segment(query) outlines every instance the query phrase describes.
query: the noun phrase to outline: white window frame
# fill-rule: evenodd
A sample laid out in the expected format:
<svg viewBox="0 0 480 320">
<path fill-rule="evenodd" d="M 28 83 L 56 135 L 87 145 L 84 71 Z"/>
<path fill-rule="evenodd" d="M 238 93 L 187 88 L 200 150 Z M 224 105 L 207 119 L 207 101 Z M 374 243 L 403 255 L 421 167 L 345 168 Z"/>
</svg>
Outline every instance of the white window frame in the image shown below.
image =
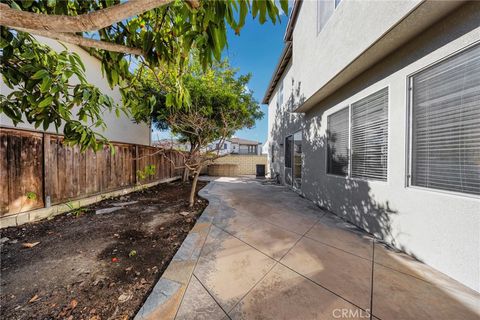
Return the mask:
<svg viewBox="0 0 480 320">
<path fill-rule="evenodd" d="M 469 45 L 461 48 L 417 70 L 407 75 L 406 80 L 407 110 L 406 114 L 407 118 L 406 143 L 406 162 L 405 183 L 405 187 L 409 189 L 425 191 L 431 193 L 449 195 L 457 197 L 467 198 L 480 199 L 480 195 L 441 189 L 431 188 L 413 185 L 412 182 L 413 148 L 413 120 L 412 116 L 413 100 L 413 77 L 417 74 L 429 68 L 469 49 L 476 45 L 480 45 L 480 41 L 477 41 Z"/>
</svg>

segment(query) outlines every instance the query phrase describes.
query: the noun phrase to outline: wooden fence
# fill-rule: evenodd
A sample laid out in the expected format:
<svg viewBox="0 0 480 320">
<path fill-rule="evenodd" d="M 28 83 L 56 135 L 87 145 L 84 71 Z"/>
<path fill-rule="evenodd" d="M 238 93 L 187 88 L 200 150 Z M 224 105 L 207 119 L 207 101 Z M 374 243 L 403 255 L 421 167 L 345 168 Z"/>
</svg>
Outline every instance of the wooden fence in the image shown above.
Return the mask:
<svg viewBox="0 0 480 320">
<path fill-rule="evenodd" d="M 183 163 L 183 157 L 177 151 L 163 150 L 148 146 L 120 143 L 112 143 L 115 150 L 113 155 L 108 147 L 96 152 L 89 150 L 82 153 L 77 146 L 73 147 L 66 146 L 62 144 L 63 136 L 15 129 L 0 128 L 0 217 L 14 214 L 51 205 L 62 203 L 72 200 L 146 183 L 181 175 Z M 137 172 L 150 165 L 155 165 L 155 174 L 141 180 Z"/>
</svg>

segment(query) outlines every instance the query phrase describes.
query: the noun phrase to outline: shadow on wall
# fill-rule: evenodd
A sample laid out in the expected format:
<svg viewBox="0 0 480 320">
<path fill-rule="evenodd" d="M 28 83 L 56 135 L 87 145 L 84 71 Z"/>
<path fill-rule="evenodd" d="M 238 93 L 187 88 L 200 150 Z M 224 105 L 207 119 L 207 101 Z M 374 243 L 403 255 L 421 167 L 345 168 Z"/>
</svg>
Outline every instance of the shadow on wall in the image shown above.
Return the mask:
<svg viewBox="0 0 480 320">
<path fill-rule="evenodd" d="M 302 173 L 303 193 L 307 198 L 315 202 L 318 206 L 335 214 L 364 230 L 402 250 L 395 241 L 399 234 L 392 234 L 392 217 L 398 213 L 388 202 L 378 202 L 372 195 L 368 181 L 353 179 L 338 175 L 327 174 L 327 153 L 329 149 L 333 161 L 330 165 L 334 167 L 340 167 L 349 162 L 342 155 L 336 155 L 336 149 L 332 145 L 328 146 L 327 136 L 318 136 L 321 131 L 321 116 L 310 119 L 307 127 L 308 131 L 304 135 L 304 149 L 309 158 L 304 158 L 304 165 Z M 331 140 L 335 139 L 334 135 Z"/>
<path fill-rule="evenodd" d="M 380 61 L 375 65 L 322 101 L 321 105 L 311 110 L 307 115 L 299 115 L 287 112 L 286 108 L 293 108 L 306 99 L 301 90 L 301 82 L 295 82 L 294 90 L 288 104 L 283 108 L 277 108 L 271 134 L 272 140 L 282 145 L 276 149 L 275 162 L 271 167 L 284 178 L 284 151 L 283 147 L 285 136 L 301 129 L 303 130 L 303 146 L 302 191 L 303 195 L 317 204 L 391 244 L 397 248 L 413 254 L 394 240 L 399 238 L 400 233 L 393 234 L 392 221 L 399 212 L 387 202 L 380 202 L 376 200 L 367 181 L 326 174 L 326 154 L 327 150 L 326 141 L 326 120 L 324 111 L 338 105 L 347 98 L 382 80 L 449 43 L 470 32 L 477 27 L 480 16 L 480 2 L 470 2 L 461 6 L 448 17 L 436 23 L 397 50 Z M 462 23 L 458 22 L 458 17 L 462 17 Z M 339 156 L 338 161 L 342 160 Z"/>
<path fill-rule="evenodd" d="M 305 125 L 304 118 L 304 114 L 291 112 L 294 110 L 305 101 L 305 97 L 301 89 L 301 82 L 297 82 L 292 78 L 292 91 L 286 102 L 282 106 L 278 105 L 278 102 L 275 110 L 274 119 L 270 135 L 273 147 L 273 154 L 275 161 L 270 164 L 271 176 L 274 177 L 276 173 L 280 175 L 281 181 L 285 181 L 285 170 L 284 163 L 285 155 L 284 150 L 285 138 L 290 135 L 294 134 L 296 131 L 303 130 Z M 272 149 L 268 150 L 271 154 Z"/>
<path fill-rule="evenodd" d="M 326 136 L 320 136 L 322 115 L 316 116 L 309 119 L 302 114 L 291 112 L 306 100 L 301 88 L 301 82 L 296 82 L 292 78 L 292 85 L 294 89 L 285 104 L 276 108 L 271 134 L 275 152 L 274 161 L 271 165 L 272 175 L 280 174 L 281 181 L 285 183 L 284 149 L 285 137 L 299 130 L 303 130 L 303 143 L 302 194 L 320 207 L 329 211 L 339 216 L 374 235 L 378 238 L 386 241 L 396 246 L 395 239 L 398 235 L 392 234 L 391 217 L 398 212 L 391 208 L 388 202 L 384 203 L 377 202 L 370 194 L 370 187 L 366 181 L 348 179 L 340 176 L 326 175 L 326 163 L 327 141 Z M 334 157 L 341 161 L 341 157 Z M 335 153 L 334 149 L 330 150 Z"/>
</svg>

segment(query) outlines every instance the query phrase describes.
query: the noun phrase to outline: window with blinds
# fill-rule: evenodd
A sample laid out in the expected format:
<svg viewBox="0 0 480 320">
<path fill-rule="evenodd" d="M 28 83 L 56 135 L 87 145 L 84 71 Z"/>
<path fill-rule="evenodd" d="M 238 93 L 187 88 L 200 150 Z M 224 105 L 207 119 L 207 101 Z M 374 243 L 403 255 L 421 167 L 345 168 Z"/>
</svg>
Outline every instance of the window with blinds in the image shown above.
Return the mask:
<svg viewBox="0 0 480 320">
<path fill-rule="evenodd" d="M 411 117 L 412 133 L 411 184 L 417 186 L 480 195 L 480 45 L 476 45 L 431 67 L 418 73 L 411 77 Z"/>
<path fill-rule="evenodd" d="M 349 108 L 347 107 L 327 117 L 327 173 L 344 176 L 348 175 L 349 134 Z"/>
<path fill-rule="evenodd" d="M 351 105 L 352 110 L 351 119 L 351 177 L 379 180 L 387 181 L 388 135 L 388 88 L 385 88 Z"/>
</svg>

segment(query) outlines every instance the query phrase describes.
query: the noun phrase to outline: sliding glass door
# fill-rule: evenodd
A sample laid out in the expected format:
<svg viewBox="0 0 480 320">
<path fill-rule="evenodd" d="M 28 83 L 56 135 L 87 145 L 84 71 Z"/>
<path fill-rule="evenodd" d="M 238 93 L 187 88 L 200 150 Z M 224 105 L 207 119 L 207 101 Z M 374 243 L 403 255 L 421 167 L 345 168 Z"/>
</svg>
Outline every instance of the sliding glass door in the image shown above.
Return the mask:
<svg viewBox="0 0 480 320">
<path fill-rule="evenodd" d="M 299 131 L 294 134 L 287 136 L 285 139 L 285 184 L 292 186 L 296 189 L 300 189 L 301 185 L 302 169 L 302 131 Z"/>
<path fill-rule="evenodd" d="M 302 131 L 297 131 L 293 136 L 294 140 L 293 145 L 293 187 L 297 189 L 301 189 L 302 171 Z"/>
<path fill-rule="evenodd" d="M 290 185 L 292 185 L 293 180 L 292 177 L 292 164 L 293 144 L 293 135 L 292 135 L 285 137 L 285 184 Z"/>
</svg>

